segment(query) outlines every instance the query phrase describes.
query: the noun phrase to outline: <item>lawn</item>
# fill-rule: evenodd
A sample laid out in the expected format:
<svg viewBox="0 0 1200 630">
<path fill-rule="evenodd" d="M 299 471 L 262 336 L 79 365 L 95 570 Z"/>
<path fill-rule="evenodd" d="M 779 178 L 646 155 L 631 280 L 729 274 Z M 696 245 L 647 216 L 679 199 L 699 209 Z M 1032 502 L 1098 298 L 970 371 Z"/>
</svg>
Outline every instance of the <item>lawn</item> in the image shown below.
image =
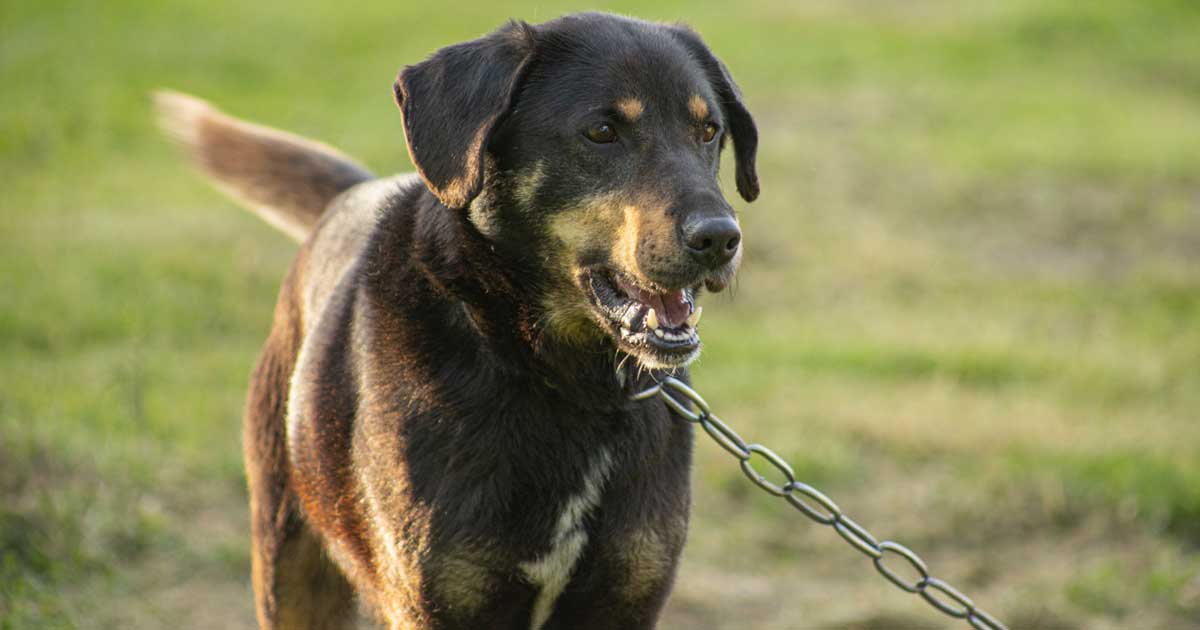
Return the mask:
<svg viewBox="0 0 1200 630">
<path fill-rule="evenodd" d="M 597 8 L 659 20 L 685 20 L 700 30 L 740 81 L 761 130 L 762 199 L 738 206 L 748 249 L 735 295 L 708 298 L 704 355 L 692 373 L 716 412 L 747 438 L 770 445 L 872 532 L 916 548 L 932 569 L 1015 628 L 1200 628 L 1200 36 L 1200 7 L 1184 1 L 797 2 L 454 3 L 255 3 L 227 1 L 8 2 L 0 5 L 0 492 L 0 628 L 250 628 L 246 501 L 239 449 L 241 396 L 294 245 L 198 181 L 155 130 L 146 93 L 159 85 L 197 93 L 236 114 L 337 144 L 382 174 L 410 169 L 389 87 L 397 70 L 443 45 L 478 36 L 512 15 L 538 22 L 572 10 Z M 962 627 L 888 584 L 834 534 L 751 487 L 724 451 L 702 440 L 697 445 L 693 527 L 664 628 L 846 629 Z"/>
</svg>

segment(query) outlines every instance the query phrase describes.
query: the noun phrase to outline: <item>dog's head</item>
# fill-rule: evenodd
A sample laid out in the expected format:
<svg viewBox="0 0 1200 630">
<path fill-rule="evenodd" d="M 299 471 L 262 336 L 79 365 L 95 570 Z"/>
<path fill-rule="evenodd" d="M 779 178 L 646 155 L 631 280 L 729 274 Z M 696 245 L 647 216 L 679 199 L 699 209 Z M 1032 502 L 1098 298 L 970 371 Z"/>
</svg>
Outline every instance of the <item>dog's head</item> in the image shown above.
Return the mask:
<svg viewBox="0 0 1200 630">
<path fill-rule="evenodd" d="M 562 339 L 611 338 L 616 346 L 650 368 L 684 366 L 699 354 L 697 293 L 704 287 L 719 292 L 733 279 L 742 255 L 741 237 L 735 212 L 722 195 L 717 177 L 721 149 L 731 140 L 735 151 L 737 189 L 748 202 L 760 192 L 754 165 L 758 131 L 726 69 L 692 30 L 601 14 L 581 14 L 533 27 L 516 21 L 483 38 L 442 49 L 427 60 L 402 71 L 395 86 L 411 157 L 432 193 L 448 208 L 465 213 L 473 225 L 526 272 L 546 333 Z"/>
</svg>

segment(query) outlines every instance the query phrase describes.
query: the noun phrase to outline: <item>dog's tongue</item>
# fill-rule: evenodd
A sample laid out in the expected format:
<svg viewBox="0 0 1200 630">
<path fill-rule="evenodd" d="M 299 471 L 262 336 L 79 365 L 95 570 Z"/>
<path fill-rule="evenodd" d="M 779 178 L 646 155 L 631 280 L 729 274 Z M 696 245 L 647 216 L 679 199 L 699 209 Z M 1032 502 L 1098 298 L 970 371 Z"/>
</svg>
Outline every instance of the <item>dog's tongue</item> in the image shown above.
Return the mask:
<svg viewBox="0 0 1200 630">
<path fill-rule="evenodd" d="M 690 313 L 690 309 L 684 291 L 680 290 L 659 294 L 638 289 L 638 299 L 644 303 L 655 309 L 661 323 L 670 328 L 678 328 L 683 324 Z"/>
<path fill-rule="evenodd" d="M 687 317 L 690 313 L 690 308 L 685 293 L 681 290 L 661 295 L 663 307 L 662 313 L 664 322 L 671 328 L 677 328 L 683 325 Z"/>
</svg>

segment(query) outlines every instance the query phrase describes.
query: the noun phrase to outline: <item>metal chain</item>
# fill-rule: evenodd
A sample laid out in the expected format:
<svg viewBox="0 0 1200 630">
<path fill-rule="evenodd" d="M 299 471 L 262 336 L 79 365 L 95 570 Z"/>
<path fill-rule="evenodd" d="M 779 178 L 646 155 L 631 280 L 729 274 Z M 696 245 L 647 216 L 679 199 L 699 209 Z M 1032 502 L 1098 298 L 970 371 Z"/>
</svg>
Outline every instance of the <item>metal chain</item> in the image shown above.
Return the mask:
<svg viewBox="0 0 1200 630">
<path fill-rule="evenodd" d="M 871 559 L 877 571 L 890 582 L 906 592 L 918 594 L 934 608 L 949 616 L 966 620 L 975 630 L 1008 630 L 1004 624 L 974 604 L 972 600 L 952 585 L 931 575 L 926 564 L 917 554 L 901 544 L 891 541 L 880 542 L 865 528 L 844 514 L 838 506 L 822 492 L 796 479 L 792 467 L 781 457 L 762 444 L 748 444 L 731 428 L 712 413 L 707 403 L 693 388 L 673 377 L 666 377 L 663 381 L 631 397 L 635 401 L 646 400 L 658 395 L 672 411 L 692 423 L 697 424 L 722 448 L 739 460 L 741 470 L 750 481 L 771 495 L 782 498 L 808 518 L 820 524 L 830 526 L 851 546 Z M 782 486 L 772 482 L 758 472 L 752 463 L 756 454 L 788 480 Z M 920 579 L 907 580 L 887 566 L 885 560 L 890 554 L 906 562 Z M 679 393 L 697 408 L 697 413 L 668 393 L 668 389 Z"/>
</svg>

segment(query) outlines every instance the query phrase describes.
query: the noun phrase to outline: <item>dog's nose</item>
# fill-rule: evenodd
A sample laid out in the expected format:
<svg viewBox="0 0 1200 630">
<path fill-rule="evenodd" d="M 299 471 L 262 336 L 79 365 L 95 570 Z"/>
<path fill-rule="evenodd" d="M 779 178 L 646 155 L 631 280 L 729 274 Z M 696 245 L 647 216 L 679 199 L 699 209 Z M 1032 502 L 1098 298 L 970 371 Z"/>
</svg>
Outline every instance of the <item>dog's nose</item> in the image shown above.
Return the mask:
<svg viewBox="0 0 1200 630">
<path fill-rule="evenodd" d="M 718 217 L 707 217 L 690 223 L 684 230 L 684 242 L 691 255 L 707 267 L 716 268 L 726 264 L 736 255 L 741 235 L 737 224 L 732 218 L 725 216 Z"/>
</svg>

